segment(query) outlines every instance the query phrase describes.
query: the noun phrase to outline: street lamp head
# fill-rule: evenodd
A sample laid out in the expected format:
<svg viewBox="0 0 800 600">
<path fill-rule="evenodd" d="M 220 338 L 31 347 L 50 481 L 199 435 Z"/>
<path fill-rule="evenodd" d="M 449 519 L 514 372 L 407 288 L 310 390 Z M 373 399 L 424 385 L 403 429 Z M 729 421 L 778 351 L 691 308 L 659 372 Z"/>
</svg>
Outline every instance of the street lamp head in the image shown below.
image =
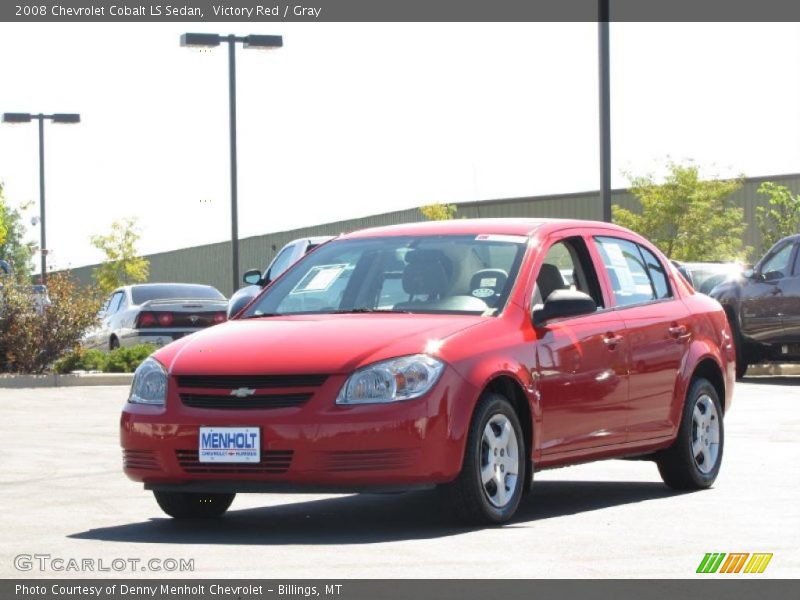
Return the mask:
<svg viewBox="0 0 800 600">
<path fill-rule="evenodd" d="M 71 124 L 80 123 L 80 114 L 68 113 L 57 113 L 52 115 L 51 119 L 53 123 L 66 124 Z"/>
<path fill-rule="evenodd" d="M 245 37 L 243 47 L 252 49 L 271 50 L 283 47 L 283 40 L 281 35 L 252 35 L 252 34 Z"/>
<path fill-rule="evenodd" d="M 183 47 L 198 48 L 209 48 L 217 46 L 220 44 L 220 37 L 218 34 L 208 33 L 186 33 L 181 35 L 180 40 L 180 45 Z"/>
<path fill-rule="evenodd" d="M 3 113 L 2 118 L 2 122 L 7 123 L 26 123 L 32 121 L 32 115 L 29 113 Z"/>
</svg>

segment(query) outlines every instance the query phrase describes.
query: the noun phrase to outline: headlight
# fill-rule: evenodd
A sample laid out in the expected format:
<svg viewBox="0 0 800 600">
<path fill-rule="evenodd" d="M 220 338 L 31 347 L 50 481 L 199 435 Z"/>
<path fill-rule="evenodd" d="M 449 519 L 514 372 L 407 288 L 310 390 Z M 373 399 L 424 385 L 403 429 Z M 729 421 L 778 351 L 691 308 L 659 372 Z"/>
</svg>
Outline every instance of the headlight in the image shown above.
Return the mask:
<svg viewBox="0 0 800 600">
<path fill-rule="evenodd" d="M 444 368 L 444 363 L 427 355 L 419 354 L 375 363 L 354 372 L 348 379 L 336 399 L 336 404 L 384 403 L 412 399 L 421 396 L 430 390 L 439 378 Z"/>
<path fill-rule="evenodd" d="M 159 362 L 152 358 L 147 358 L 139 365 L 134 374 L 133 381 L 128 401 L 132 403 L 155 405 L 165 405 L 167 383 L 167 374 L 165 369 Z"/>
</svg>

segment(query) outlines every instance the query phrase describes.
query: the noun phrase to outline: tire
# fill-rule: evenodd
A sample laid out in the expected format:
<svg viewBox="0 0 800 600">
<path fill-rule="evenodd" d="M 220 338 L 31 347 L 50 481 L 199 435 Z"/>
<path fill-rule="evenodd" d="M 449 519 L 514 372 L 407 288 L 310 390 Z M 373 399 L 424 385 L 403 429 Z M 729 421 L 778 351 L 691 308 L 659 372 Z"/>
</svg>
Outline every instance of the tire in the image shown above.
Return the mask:
<svg viewBox="0 0 800 600">
<path fill-rule="evenodd" d="M 736 379 L 742 379 L 745 375 L 749 366 L 745 358 L 746 354 L 744 346 L 744 341 L 735 319 L 729 319 L 729 321 L 733 336 L 733 340 L 735 352 L 735 371 Z"/>
<path fill-rule="evenodd" d="M 219 517 L 225 513 L 235 498 L 236 493 L 211 493 L 207 494 L 195 493 L 153 491 L 154 496 L 161 509 L 168 515 L 176 519 L 193 518 L 214 518 Z"/>
<path fill-rule="evenodd" d="M 454 481 L 440 487 L 441 494 L 448 510 L 461 522 L 471 525 L 501 524 L 512 518 L 518 508 L 525 486 L 527 467 L 523 433 L 517 416 L 509 400 L 496 392 L 482 395 L 474 412 L 467 439 L 462 470 Z"/>
<path fill-rule="evenodd" d="M 120 343 L 118 339 L 114 336 L 113 335 L 110 339 L 109 344 L 109 350 L 112 351 L 119 348 L 120 347 Z"/>
<path fill-rule="evenodd" d="M 724 424 L 722 407 L 716 390 L 710 382 L 703 378 L 695 378 L 689 387 L 677 436 L 671 447 L 659 453 L 656 459 L 659 471 L 665 484 L 674 489 L 683 490 L 702 489 L 709 488 L 714 482 L 719 472 L 722 460 L 724 445 Z"/>
</svg>

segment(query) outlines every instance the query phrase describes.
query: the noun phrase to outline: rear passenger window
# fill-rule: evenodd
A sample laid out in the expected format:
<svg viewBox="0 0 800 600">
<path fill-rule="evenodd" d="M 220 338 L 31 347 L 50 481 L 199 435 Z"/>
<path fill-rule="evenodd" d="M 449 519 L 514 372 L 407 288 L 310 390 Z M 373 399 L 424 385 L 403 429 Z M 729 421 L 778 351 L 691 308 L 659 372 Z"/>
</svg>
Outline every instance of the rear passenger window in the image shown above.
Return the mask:
<svg viewBox="0 0 800 600">
<path fill-rule="evenodd" d="M 618 238 L 598 237 L 596 239 L 603 262 L 607 270 L 617 306 L 626 306 L 643 303 L 655 300 L 657 296 L 645 261 L 638 245 L 632 242 Z M 661 270 L 663 276 L 663 266 Z"/>
<path fill-rule="evenodd" d="M 662 299 L 671 297 L 671 293 L 666 273 L 662 264 L 652 252 L 640 245 L 638 245 L 644 259 L 653 287 L 656 299 Z"/>
</svg>

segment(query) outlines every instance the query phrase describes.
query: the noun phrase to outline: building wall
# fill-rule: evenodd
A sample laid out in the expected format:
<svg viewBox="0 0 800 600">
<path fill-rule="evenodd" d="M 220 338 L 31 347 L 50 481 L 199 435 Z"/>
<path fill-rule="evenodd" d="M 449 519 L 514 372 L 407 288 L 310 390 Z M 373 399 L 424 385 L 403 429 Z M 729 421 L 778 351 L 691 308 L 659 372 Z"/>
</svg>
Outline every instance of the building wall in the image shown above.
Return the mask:
<svg viewBox="0 0 800 600">
<path fill-rule="evenodd" d="M 147 255 L 150 262 L 150 282 L 193 282 L 213 285 L 225 294 L 230 296 L 230 241 Z M 592 219 L 599 220 L 602 216 L 598 192 L 580 193 L 459 203 L 457 216 L 469 218 L 538 217 Z M 409 209 L 274 233 L 242 239 L 240 243 L 240 267 L 242 271 L 252 268 L 264 268 L 285 243 L 300 237 L 338 234 L 371 227 L 423 220 L 418 209 Z M 742 188 L 733 195 L 734 203 L 743 208 L 745 220 L 748 224 L 744 239 L 746 245 L 753 246 L 758 254 L 763 251 L 755 220 L 755 210 L 758 205 L 766 205 L 766 198 L 757 194 L 758 187 L 764 181 L 773 181 L 787 186 L 796 194 L 800 193 L 800 173 L 747 179 Z M 612 203 L 633 210 L 640 210 L 639 202 L 626 190 L 613 190 Z M 73 274 L 84 283 L 92 282 L 92 272 L 96 264 L 71 270 Z"/>
</svg>

